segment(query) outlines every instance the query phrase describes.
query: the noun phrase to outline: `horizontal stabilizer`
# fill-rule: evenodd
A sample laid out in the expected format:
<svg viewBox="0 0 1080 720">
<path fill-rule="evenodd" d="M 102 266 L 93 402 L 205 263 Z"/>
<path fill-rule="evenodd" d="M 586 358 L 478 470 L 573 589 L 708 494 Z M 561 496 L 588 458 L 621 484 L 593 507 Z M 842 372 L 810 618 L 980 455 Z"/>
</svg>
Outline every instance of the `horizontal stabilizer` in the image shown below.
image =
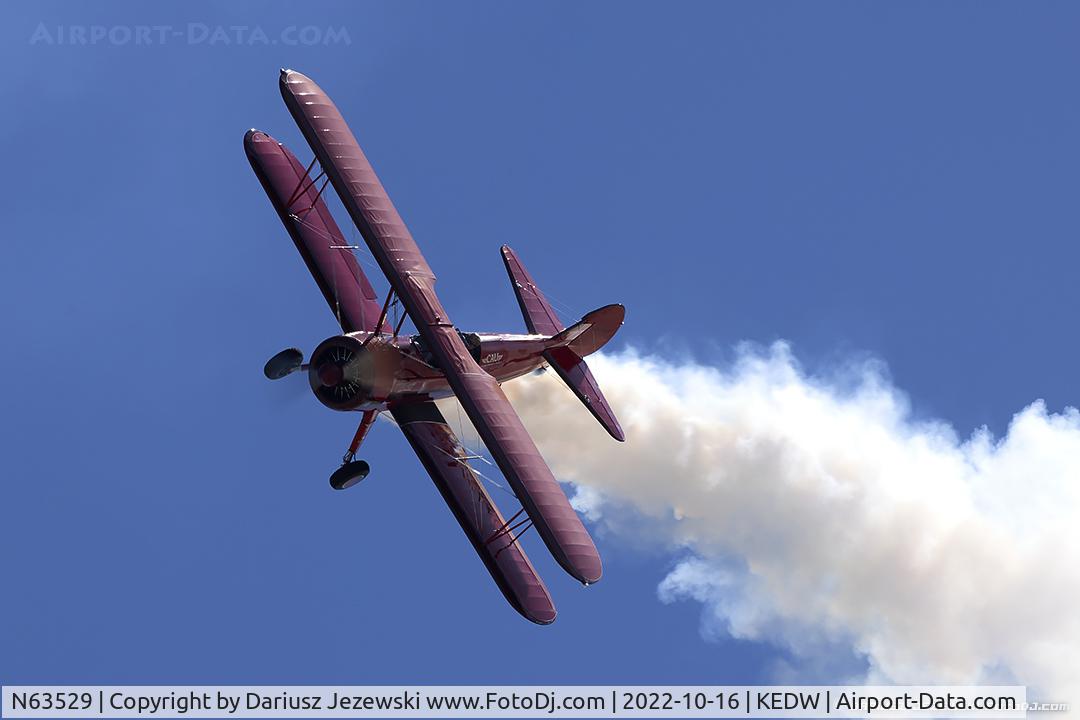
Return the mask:
<svg viewBox="0 0 1080 720">
<path fill-rule="evenodd" d="M 551 338 L 548 348 L 567 347 L 580 358 L 596 352 L 611 339 L 621 326 L 625 315 L 625 308 L 620 304 L 613 304 L 602 307 L 587 314 L 580 321 L 569 328 L 562 330 Z"/>
<path fill-rule="evenodd" d="M 624 432 L 601 391 L 591 371 L 585 361 L 566 346 L 550 349 L 543 354 L 551 366 L 613 438 L 621 442 L 625 440 Z"/>
</svg>

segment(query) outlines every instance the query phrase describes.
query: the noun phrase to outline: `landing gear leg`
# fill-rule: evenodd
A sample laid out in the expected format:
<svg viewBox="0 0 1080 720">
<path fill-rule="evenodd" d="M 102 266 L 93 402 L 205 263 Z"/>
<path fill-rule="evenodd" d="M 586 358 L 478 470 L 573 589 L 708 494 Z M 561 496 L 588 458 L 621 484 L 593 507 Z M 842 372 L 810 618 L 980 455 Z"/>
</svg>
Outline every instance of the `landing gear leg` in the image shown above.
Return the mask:
<svg viewBox="0 0 1080 720">
<path fill-rule="evenodd" d="M 377 416 L 377 411 L 370 410 L 364 412 L 360 423 L 347 452 L 343 457 L 342 466 L 330 476 L 330 486 L 337 490 L 342 490 L 357 484 L 367 476 L 370 470 L 368 463 L 362 460 L 355 460 L 356 453 L 374 422 Z"/>
</svg>

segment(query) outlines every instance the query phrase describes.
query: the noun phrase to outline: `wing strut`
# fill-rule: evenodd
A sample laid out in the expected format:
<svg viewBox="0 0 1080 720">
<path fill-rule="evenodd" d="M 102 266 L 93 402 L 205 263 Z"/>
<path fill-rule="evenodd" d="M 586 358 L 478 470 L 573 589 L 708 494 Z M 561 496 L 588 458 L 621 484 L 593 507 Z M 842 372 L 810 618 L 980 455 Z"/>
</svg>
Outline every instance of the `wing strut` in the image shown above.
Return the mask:
<svg viewBox="0 0 1080 720">
<path fill-rule="evenodd" d="M 300 223 L 315 208 L 329 182 L 329 178 L 325 178 L 323 182 L 314 198 L 309 206 L 303 210 L 298 214 L 292 214 L 289 216 Z M 310 190 L 319 179 L 324 177 L 325 171 L 317 177 L 307 189 Z"/>
<path fill-rule="evenodd" d="M 290 207 L 300 196 L 304 192 L 310 188 L 310 184 L 308 188 L 302 189 L 304 184 L 309 178 L 310 174 L 314 167 L 317 161 L 317 157 L 313 157 L 311 162 L 300 179 L 294 191 L 290 194 L 286 203 L 286 207 Z M 320 177 L 326 173 L 324 171 L 320 173 Z M 311 181 L 312 186 L 318 180 Z"/>
<path fill-rule="evenodd" d="M 376 325 L 377 330 L 370 335 L 363 341 L 362 346 L 366 346 L 375 336 L 383 334 L 385 330 L 389 328 L 389 325 L 383 326 L 386 322 L 390 308 L 395 308 L 395 316 L 397 311 L 396 309 L 400 302 L 394 289 L 391 287 L 384 302 L 383 306 Z M 408 314 L 403 312 L 401 316 L 397 321 L 392 332 L 392 337 L 396 339 Z"/>
<path fill-rule="evenodd" d="M 533 521 L 528 515 L 522 520 L 515 522 L 525 511 L 524 506 L 519 511 L 502 525 L 492 536 L 485 540 L 485 544 L 489 545 L 502 537 L 506 536 L 510 537 L 510 541 L 505 545 L 499 548 L 495 554 L 496 557 L 507 548 L 517 543 L 520 538 L 533 527 Z M 523 528 L 515 535 L 512 533 L 520 528 Z"/>
</svg>

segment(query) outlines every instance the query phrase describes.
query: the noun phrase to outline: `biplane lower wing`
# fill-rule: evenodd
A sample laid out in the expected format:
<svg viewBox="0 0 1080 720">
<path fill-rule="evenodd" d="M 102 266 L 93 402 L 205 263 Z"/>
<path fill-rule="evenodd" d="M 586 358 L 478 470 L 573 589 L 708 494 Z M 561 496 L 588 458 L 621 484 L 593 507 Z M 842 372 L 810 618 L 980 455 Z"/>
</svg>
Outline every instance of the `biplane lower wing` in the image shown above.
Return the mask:
<svg viewBox="0 0 1080 720">
<path fill-rule="evenodd" d="M 497 381 L 477 366 L 454 328 L 433 328 L 432 353 L 444 363 L 444 371 L 456 396 L 500 470 L 512 488 L 557 562 L 572 576 L 586 584 L 597 582 L 602 574 L 602 563 L 592 540 Z M 447 370 L 445 365 L 455 365 L 455 370 Z"/>
<path fill-rule="evenodd" d="M 283 99 L 383 271 L 502 473 L 506 477 L 554 558 L 572 576 L 585 583 L 595 582 L 602 574 L 601 560 L 591 539 L 497 382 L 480 368 L 453 327 L 434 290 L 435 277 L 336 106 L 314 81 L 295 71 L 283 70 L 279 82 Z"/>
<path fill-rule="evenodd" d="M 392 407 L 390 411 L 494 580 L 510 604 L 527 619 L 538 624 L 550 624 L 557 615 L 550 596 L 515 537 L 521 530 L 514 517 L 509 522 L 505 520 L 467 461 L 467 455 L 437 407 L 431 401 L 406 402 Z"/>
<path fill-rule="evenodd" d="M 320 188 L 289 149 L 266 133 L 254 129 L 247 132 L 244 140 L 245 150 L 252 167 L 309 270 L 345 332 L 373 331 L 381 313 L 381 305 L 374 291 L 321 197 Z"/>
</svg>

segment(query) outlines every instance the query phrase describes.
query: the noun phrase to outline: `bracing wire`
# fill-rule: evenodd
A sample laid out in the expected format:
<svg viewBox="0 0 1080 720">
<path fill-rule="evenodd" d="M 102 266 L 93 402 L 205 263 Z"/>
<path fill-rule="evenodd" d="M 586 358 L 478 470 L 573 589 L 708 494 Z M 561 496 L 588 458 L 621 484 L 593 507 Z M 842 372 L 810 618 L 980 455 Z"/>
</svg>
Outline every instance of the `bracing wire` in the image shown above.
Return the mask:
<svg viewBox="0 0 1080 720">
<path fill-rule="evenodd" d="M 354 250 L 363 249 L 363 246 L 350 241 L 349 249 L 353 250 L 354 257 L 372 269 L 381 272 L 381 270 L 374 261 L 374 257 L 365 251 L 358 253 Z M 339 240 L 303 219 L 293 215 L 294 220 L 329 242 L 335 243 Z"/>
</svg>

